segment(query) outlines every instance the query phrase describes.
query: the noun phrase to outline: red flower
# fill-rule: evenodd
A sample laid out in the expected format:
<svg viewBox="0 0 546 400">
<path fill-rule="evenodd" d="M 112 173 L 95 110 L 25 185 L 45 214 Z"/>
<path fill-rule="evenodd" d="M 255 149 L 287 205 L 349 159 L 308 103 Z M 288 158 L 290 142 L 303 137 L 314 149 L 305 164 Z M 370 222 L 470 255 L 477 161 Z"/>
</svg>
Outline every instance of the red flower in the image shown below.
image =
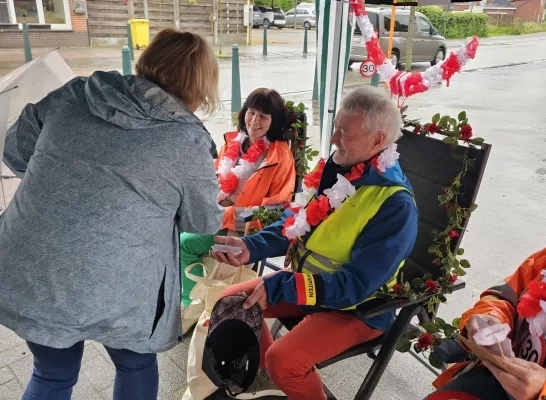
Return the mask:
<svg viewBox="0 0 546 400">
<path fill-rule="evenodd" d="M 403 293 L 403 288 L 404 288 L 402 284 L 401 284 L 398 283 L 393 286 L 393 291 L 398 295 L 402 295 Z"/>
<path fill-rule="evenodd" d="M 227 148 L 225 154 L 226 157 L 231 159 L 236 160 L 239 158 L 240 148 L 241 143 L 238 141 L 232 140 L 227 146 Z"/>
<path fill-rule="evenodd" d="M 438 286 L 437 282 L 431 279 L 430 279 L 425 282 L 425 287 L 427 291 L 434 292 L 438 290 Z"/>
<path fill-rule="evenodd" d="M 445 209 L 448 210 L 450 209 L 450 204 L 448 203 L 445 204 Z"/>
<path fill-rule="evenodd" d="M 318 188 L 325 164 L 325 159 L 321 158 L 318 163 L 317 168 L 313 171 L 309 173 L 305 176 L 303 180 L 303 184 L 308 188 Z"/>
<path fill-rule="evenodd" d="M 538 313 L 542 311 L 540 304 L 540 300 L 546 300 L 546 282 L 538 281 L 531 281 L 528 286 L 527 291 L 523 295 L 520 300 L 517 307 L 517 311 L 519 315 L 523 318 L 531 317 L 535 317 Z"/>
<path fill-rule="evenodd" d="M 286 229 L 291 226 L 295 223 L 295 217 L 293 216 L 288 216 L 285 220 L 284 224 L 283 225 L 282 233 L 286 238 Z"/>
<path fill-rule="evenodd" d="M 234 173 L 230 172 L 224 178 L 220 178 L 220 189 L 225 193 L 230 194 L 234 192 L 237 188 L 239 183 L 238 178 Z"/>
<path fill-rule="evenodd" d="M 266 150 L 266 144 L 264 140 L 256 140 L 250 147 L 247 151 L 247 153 L 243 155 L 243 159 L 249 162 L 249 163 L 253 163 L 257 161 L 259 157 L 263 155 Z"/>
<path fill-rule="evenodd" d="M 458 280 L 458 275 L 454 274 L 452 275 L 451 275 L 449 279 L 449 283 L 453 283 L 456 282 L 457 278 Z"/>
<path fill-rule="evenodd" d="M 450 238 L 454 238 L 459 237 L 459 233 L 458 232 L 454 230 L 450 230 L 448 234 L 448 235 Z"/>
<path fill-rule="evenodd" d="M 360 163 L 352 167 L 349 173 L 345 174 L 345 178 L 349 180 L 349 181 L 353 181 L 361 177 L 364 171 L 365 165 L 364 163 Z"/>
<path fill-rule="evenodd" d="M 433 123 L 429 124 L 428 123 L 425 127 L 426 131 L 427 131 L 431 134 L 437 133 L 441 131 L 440 130 L 437 124 Z"/>
<path fill-rule="evenodd" d="M 316 226 L 322 221 L 327 218 L 330 207 L 328 198 L 324 195 L 320 195 L 317 199 L 312 200 L 307 207 L 306 212 L 307 218 L 307 222 L 312 226 Z"/>
<path fill-rule="evenodd" d="M 294 113 L 293 113 L 290 118 L 291 122 L 295 122 L 297 119 L 297 115 Z"/>
<path fill-rule="evenodd" d="M 420 125 L 416 125 L 414 128 L 413 132 L 416 134 L 419 134 L 421 131 L 421 127 Z"/>
<path fill-rule="evenodd" d="M 465 125 L 461 127 L 461 137 L 459 137 L 463 140 L 469 140 L 472 136 L 473 135 L 472 128 L 470 125 Z"/>
<path fill-rule="evenodd" d="M 417 347 L 421 350 L 425 350 L 429 348 L 433 343 L 433 339 L 431 335 L 428 333 L 423 333 L 418 339 L 417 343 Z"/>
</svg>

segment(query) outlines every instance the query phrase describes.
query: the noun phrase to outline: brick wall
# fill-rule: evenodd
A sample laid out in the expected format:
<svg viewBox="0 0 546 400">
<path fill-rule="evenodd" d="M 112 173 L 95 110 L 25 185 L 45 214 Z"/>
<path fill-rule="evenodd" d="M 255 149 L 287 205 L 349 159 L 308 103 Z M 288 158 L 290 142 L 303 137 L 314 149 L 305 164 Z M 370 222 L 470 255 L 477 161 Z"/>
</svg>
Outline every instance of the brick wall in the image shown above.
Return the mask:
<svg viewBox="0 0 546 400">
<path fill-rule="evenodd" d="M 84 47 L 90 45 L 87 27 L 87 22 L 85 14 L 74 14 L 74 9 L 73 0 L 69 0 L 69 4 L 72 30 L 68 31 L 50 30 L 39 29 L 34 30 L 29 26 L 29 37 L 31 48 L 38 47 L 56 48 L 57 47 Z M 4 30 L 0 30 L 0 48 L 23 48 L 23 38 L 22 31 Z"/>
</svg>

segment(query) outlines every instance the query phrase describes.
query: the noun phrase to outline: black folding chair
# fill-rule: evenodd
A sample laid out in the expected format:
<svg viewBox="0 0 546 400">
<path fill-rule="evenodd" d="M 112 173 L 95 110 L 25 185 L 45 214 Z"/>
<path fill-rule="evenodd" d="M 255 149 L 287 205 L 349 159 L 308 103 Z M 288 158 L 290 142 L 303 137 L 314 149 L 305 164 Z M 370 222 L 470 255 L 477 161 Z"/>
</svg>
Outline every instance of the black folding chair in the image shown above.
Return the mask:
<svg viewBox="0 0 546 400">
<path fill-rule="evenodd" d="M 462 180 L 458 200 L 459 206 L 469 208 L 475 201 L 491 148 L 489 144 L 482 143 L 478 148 L 469 148 L 461 143 L 455 148 L 448 144 L 434 138 L 423 136 L 404 130 L 402 138 L 398 141 L 399 161 L 404 172 L 412 183 L 419 212 L 418 236 L 414 247 L 402 270 L 405 281 L 411 281 L 428 273 L 435 279 L 441 275 L 441 269 L 432 263 L 436 256 L 427 250 L 433 243 L 433 232 L 446 230 L 448 222 L 446 210 L 438 204 L 438 196 L 443 195 L 445 187 L 449 187 L 462 168 L 462 156 L 468 150 L 468 158 L 475 160 L 473 168 L 468 171 Z M 396 311 L 396 318 L 392 326 L 381 336 L 373 340 L 354 347 L 316 366 L 319 370 L 345 359 L 365 354 L 374 360 L 354 398 L 354 400 L 366 400 L 370 399 L 394 353 L 397 341 L 406 333 L 418 329 L 410 322 L 417 316 L 420 325 L 433 319 L 437 312 L 438 306 L 431 313 L 427 309 L 427 303 L 432 294 L 412 300 L 392 300 L 380 298 L 367 302 L 357 312 L 365 318 L 371 318 L 390 311 Z M 302 320 L 297 318 L 282 318 L 275 321 L 271 330 L 272 335 L 276 338 L 283 326 L 290 330 Z M 281 269 L 264 259 L 258 269 L 262 273 L 265 267 L 275 270 Z M 464 229 L 457 240 L 453 240 L 451 251 L 455 254 L 463 238 Z M 434 373 L 439 374 L 428 363 L 413 352 L 414 357 Z M 462 290 L 466 285 L 462 280 L 456 280 L 452 291 Z M 329 399 L 336 400 L 336 396 L 324 385 Z M 463 220 L 463 228 L 468 225 L 468 217 Z"/>
</svg>

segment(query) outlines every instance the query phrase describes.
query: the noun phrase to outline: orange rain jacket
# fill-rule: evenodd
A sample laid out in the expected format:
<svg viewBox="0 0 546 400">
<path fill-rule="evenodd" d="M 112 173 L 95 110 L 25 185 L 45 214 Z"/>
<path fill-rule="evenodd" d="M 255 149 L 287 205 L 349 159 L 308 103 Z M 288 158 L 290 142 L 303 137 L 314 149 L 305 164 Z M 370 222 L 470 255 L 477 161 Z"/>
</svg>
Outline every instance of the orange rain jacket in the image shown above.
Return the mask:
<svg viewBox="0 0 546 400">
<path fill-rule="evenodd" d="M 237 198 L 233 206 L 226 207 L 222 225 L 222 229 L 236 230 L 236 219 L 239 213 L 251 207 L 278 204 L 283 204 L 292 201 L 296 179 L 296 171 L 294 158 L 289 146 L 285 141 L 276 141 L 271 143 L 265 159 L 257 170 L 246 182 L 242 191 Z M 219 163 L 225 153 L 229 142 L 237 137 L 238 131 L 227 132 L 224 136 L 226 143 L 221 149 L 215 163 L 216 168 L 218 168 Z"/>
<path fill-rule="evenodd" d="M 542 270 L 546 270 L 546 248 L 529 256 L 513 274 L 505 279 L 501 284 L 488 289 L 481 294 L 480 299 L 474 306 L 463 314 L 460 321 L 461 334 L 466 334 L 465 327 L 470 317 L 477 314 L 486 314 L 494 316 L 500 319 L 502 323 L 510 324 L 511 330 L 510 336 L 516 357 L 535 362 L 544 367 L 546 359 L 546 342 L 544 337 L 540 338 L 530 334 L 528 324 L 524 318 L 520 318 L 517 313 L 517 304 L 532 280 L 543 280 Z M 437 389 L 445 385 L 464 369 L 468 362 L 462 362 L 451 366 L 433 382 L 433 386 Z M 546 394 L 546 383 L 537 399 L 542 399 Z"/>
</svg>

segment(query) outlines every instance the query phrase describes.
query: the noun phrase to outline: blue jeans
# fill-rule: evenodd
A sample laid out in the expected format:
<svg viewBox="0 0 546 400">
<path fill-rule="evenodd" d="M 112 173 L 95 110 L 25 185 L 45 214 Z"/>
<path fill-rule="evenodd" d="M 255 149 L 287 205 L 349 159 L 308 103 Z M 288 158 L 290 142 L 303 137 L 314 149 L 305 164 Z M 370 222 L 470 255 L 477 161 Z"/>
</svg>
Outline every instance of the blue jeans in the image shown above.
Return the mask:
<svg viewBox="0 0 546 400">
<path fill-rule="evenodd" d="M 73 388 L 78 380 L 84 348 L 84 342 L 80 342 L 67 349 L 56 349 L 29 342 L 27 343 L 34 357 L 34 371 L 21 400 L 70 400 Z M 115 400 L 157 400 L 159 378 L 156 354 L 141 354 L 126 350 L 111 349 L 105 346 L 108 353 L 116 368 L 113 398 Z"/>
</svg>

